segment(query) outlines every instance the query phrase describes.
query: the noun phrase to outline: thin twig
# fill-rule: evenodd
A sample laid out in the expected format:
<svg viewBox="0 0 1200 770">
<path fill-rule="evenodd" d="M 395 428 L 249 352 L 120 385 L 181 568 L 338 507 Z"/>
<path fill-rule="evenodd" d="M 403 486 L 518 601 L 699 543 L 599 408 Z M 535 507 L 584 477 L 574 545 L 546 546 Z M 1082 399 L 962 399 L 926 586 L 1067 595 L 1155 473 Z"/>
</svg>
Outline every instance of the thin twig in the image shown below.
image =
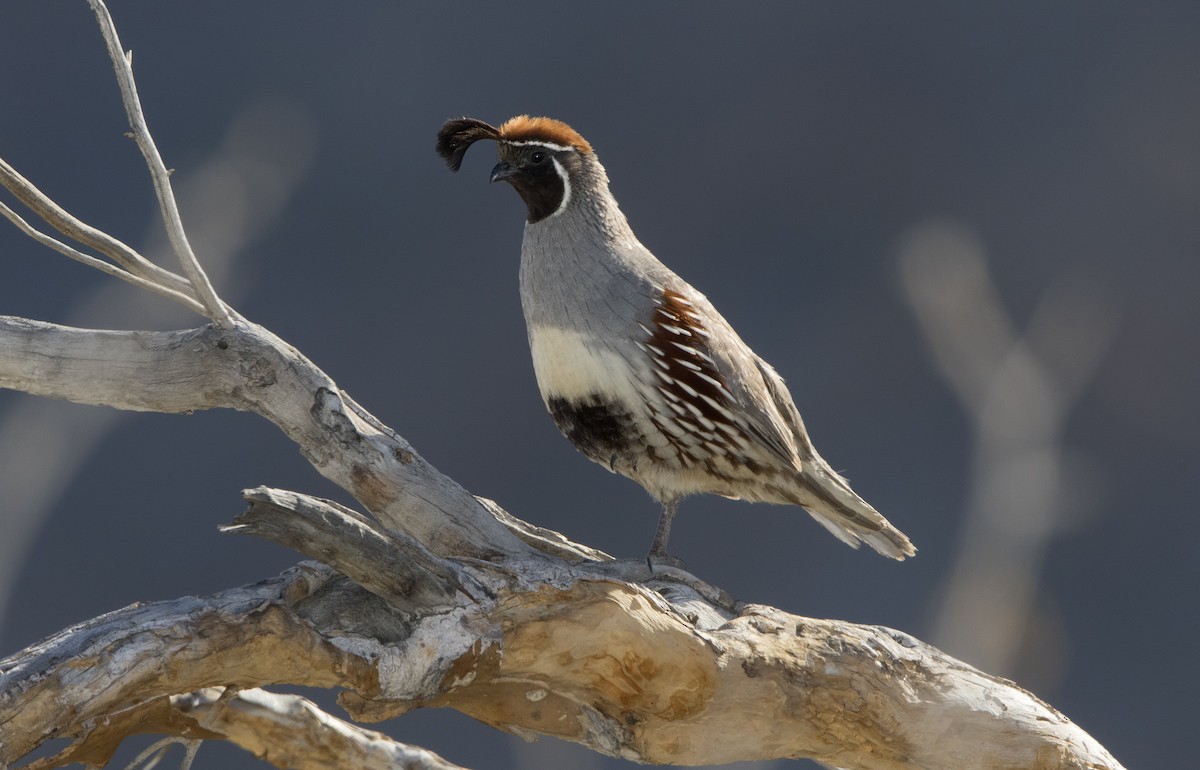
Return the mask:
<svg viewBox="0 0 1200 770">
<path fill-rule="evenodd" d="M 170 181 L 170 175 L 152 138 L 141 107 L 132 70 L 131 55 L 125 54 L 110 14 L 102 0 L 89 0 L 99 25 L 112 61 L 134 138 L 148 165 L 159 203 L 166 232 L 182 268 L 206 310 L 206 315 L 219 326 L 227 328 L 234 324 L 233 316 L 218 295 L 196 258 L 185 232 Z"/>
<path fill-rule="evenodd" d="M 187 746 L 193 739 L 185 739 L 175 736 L 169 736 L 153 743 L 140 753 L 123 770 L 151 770 L 161 759 L 162 755 L 171 745 L 180 744 Z"/>
<path fill-rule="evenodd" d="M 203 742 L 198 739 L 194 739 L 185 743 L 186 749 L 185 756 L 180 765 L 180 770 L 191 770 L 195 757 Z"/>
<path fill-rule="evenodd" d="M 25 234 L 40 243 L 70 258 L 139 287 L 158 294 L 185 305 L 200 314 L 204 314 L 204 307 L 191 297 L 129 272 L 120 267 L 79 251 L 60 241 L 35 229 L 5 204 L 0 201 L 0 212 Z"/>
<path fill-rule="evenodd" d="M 193 292 L 189 283 L 184 277 L 158 266 L 121 241 L 83 222 L 68 212 L 43 193 L 0 157 L 0 183 L 41 219 L 68 237 L 107 256 L 130 273 L 175 292 L 191 296 Z"/>
</svg>

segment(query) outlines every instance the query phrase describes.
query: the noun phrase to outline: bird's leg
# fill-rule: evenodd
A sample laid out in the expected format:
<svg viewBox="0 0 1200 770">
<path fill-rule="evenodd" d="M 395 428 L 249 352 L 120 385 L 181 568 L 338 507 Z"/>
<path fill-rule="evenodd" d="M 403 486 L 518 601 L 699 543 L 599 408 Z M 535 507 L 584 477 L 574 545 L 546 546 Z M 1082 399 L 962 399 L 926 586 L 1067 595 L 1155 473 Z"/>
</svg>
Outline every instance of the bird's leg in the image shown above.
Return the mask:
<svg viewBox="0 0 1200 770">
<path fill-rule="evenodd" d="M 679 498 L 663 501 L 663 507 L 656 533 L 647 558 L 648 563 L 652 570 L 655 563 L 660 563 L 681 568 L 684 568 L 684 563 L 679 559 L 670 555 L 666 551 L 666 546 L 669 538 L 672 521 L 677 511 Z"/>
<path fill-rule="evenodd" d="M 663 502 L 663 507 L 658 524 L 656 533 L 649 552 L 652 556 L 666 554 L 666 545 L 669 538 L 672 521 L 677 511 L 679 499 L 676 498 Z"/>
</svg>

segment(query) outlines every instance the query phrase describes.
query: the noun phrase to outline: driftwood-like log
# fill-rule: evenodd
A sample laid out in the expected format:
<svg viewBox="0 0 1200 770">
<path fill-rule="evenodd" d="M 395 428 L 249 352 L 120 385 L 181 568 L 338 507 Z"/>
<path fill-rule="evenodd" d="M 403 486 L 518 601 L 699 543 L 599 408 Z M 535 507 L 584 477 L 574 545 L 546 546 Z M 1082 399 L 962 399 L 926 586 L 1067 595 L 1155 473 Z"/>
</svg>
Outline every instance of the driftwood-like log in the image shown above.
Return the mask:
<svg viewBox="0 0 1200 770">
<path fill-rule="evenodd" d="M 247 493 L 252 507 L 228 529 L 301 545 L 356 581 L 320 564 L 306 563 L 275 579 L 206 597 L 134 606 L 66 631 L 0 664 L 1 709 L 10 719 L 0 724 L 0 761 L 21 757 L 47 737 L 78 737 L 80 753 L 87 753 L 90 728 L 137 701 L 224 684 L 251 687 L 279 682 L 346 689 L 340 702 L 357 720 L 382 720 L 421 706 L 450 706 L 496 727 L 526 735 L 549 735 L 582 743 L 602 753 L 648 763 L 701 764 L 783 757 L 809 757 L 844 768 L 1119 768 L 1103 748 L 1059 713 L 1010 682 L 986 675 L 902 633 L 885 628 L 797 617 L 765 606 L 729 604 L 697 581 L 650 573 L 646 565 L 619 562 L 570 564 L 545 559 L 490 561 L 444 559 L 422 548 L 380 548 L 396 536 L 340 506 L 287 492 L 259 489 Z M 63 724 L 60 703 L 77 704 L 69 724 Z"/>
<path fill-rule="evenodd" d="M 297 614 L 279 606 L 308 595 L 337 574 L 315 565 L 293 569 L 276 579 L 204 599 L 185 599 L 126 609 L 68 630 L 27 651 L 7 677 L 46 667 L 46 658 L 69 650 L 70 657 L 53 686 L 30 688 L 13 700 L 12 721 L 1 734 L 17 738 L 0 742 L 0 766 L 7 766 L 5 758 L 33 748 L 34 741 L 21 742 L 44 728 L 51 732 L 43 737 L 66 736 L 78 738 L 60 753 L 30 763 L 27 770 L 38 770 L 74 763 L 97 766 L 105 765 L 125 738 L 136 733 L 153 733 L 190 739 L 226 739 L 281 767 L 316 770 L 332 767 L 387 768 L 402 770 L 454 770 L 459 767 L 422 748 L 409 746 L 328 715 L 307 699 L 252 689 L 227 693 L 219 686 L 172 696 L 174 680 L 220 681 L 223 673 L 231 680 L 289 681 L 299 667 L 310 667 L 312 685 L 328 687 L 352 677 L 335 667 L 339 662 L 354 666 L 358 658 L 341 654 L 309 629 Z M 83 675 L 71 671 L 89 656 L 101 663 Z M 66 702 L 82 707 L 70 720 L 57 713 Z M 358 666 L 360 681 L 370 681 L 369 667 Z M 164 668 L 173 672 L 164 681 Z"/>
</svg>

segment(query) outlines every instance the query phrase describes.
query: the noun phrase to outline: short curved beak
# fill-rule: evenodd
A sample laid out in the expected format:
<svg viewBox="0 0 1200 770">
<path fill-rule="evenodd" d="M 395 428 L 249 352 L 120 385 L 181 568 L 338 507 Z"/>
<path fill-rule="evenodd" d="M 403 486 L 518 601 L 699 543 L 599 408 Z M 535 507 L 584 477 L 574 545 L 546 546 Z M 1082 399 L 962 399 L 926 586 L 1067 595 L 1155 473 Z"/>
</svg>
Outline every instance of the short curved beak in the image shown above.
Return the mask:
<svg viewBox="0 0 1200 770">
<path fill-rule="evenodd" d="M 499 162 L 492 170 L 489 182 L 493 182 L 510 179 L 515 173 L 514 169 L 506 162 Z"/>
</svg>

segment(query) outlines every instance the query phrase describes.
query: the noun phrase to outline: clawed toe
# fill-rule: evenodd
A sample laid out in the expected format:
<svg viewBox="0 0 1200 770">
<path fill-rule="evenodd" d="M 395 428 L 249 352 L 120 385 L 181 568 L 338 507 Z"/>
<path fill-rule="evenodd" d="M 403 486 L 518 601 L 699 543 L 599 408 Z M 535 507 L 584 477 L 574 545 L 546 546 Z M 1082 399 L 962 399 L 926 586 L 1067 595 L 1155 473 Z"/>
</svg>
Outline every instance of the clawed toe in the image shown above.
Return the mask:
<svg viewBox="0 0 1200 770">
<path fill-rule="evenodd" d="M 670 567 L 686 571 L 686 564 L 683 560 L 664 552 L 652 552 L 647 555 L 646 561 L 652 573 L 656 565 Z"/>
</svg>

